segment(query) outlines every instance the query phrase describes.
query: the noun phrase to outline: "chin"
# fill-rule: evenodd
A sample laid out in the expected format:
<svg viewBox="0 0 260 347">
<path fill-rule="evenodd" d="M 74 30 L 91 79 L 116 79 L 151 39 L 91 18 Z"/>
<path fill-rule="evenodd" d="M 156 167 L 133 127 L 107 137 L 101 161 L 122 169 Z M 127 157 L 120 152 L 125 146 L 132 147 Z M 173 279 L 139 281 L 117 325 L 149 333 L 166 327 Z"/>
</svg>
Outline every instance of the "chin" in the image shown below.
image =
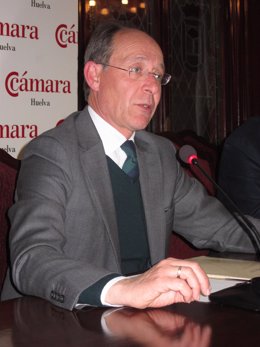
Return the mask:
<svg viewBox="0 0 260 347">
<path fill-rule="evenodd" d="M 133 127 L 136 130 L 141 130 L 145 129 L 148 125 L 151 119 L 151 117 L 143 116 L 141 118 L 140 116 L 136 122 L 134 122 Z"/>
<path fill-rule="evenodd" d="M 149 123 L 145 123 L 145 124 L 140 125 L 142 124 L 134 126 L 133 129 L 135 131 L 147 129 L 145 128 L 147 127 Z"/>
</svg>

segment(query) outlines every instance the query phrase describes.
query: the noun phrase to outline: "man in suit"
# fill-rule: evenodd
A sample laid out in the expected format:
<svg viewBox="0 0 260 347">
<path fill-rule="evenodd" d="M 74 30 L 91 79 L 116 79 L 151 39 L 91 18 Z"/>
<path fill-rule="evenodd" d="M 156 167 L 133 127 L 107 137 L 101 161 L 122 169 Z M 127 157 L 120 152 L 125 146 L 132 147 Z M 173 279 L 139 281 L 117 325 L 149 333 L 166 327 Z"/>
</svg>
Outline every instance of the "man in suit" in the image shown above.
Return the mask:
<svg viewBox="0 0 260 347">
<path fill-rule="evenodd" d="M 171 77 L 165 73 L 162 51 L 156 42 L 144 32 L 115 23 L 105 23 L 97 28 L 86 49 L 84 74 L 88 87 L 88 105 L 83 111 L 72 114 L 60 125 L 35 139 L 27 146 L 22 163 L 17 187 L 16 202 L 10 211 L 11 228 L 10 237 L 10 248 L 12 271 L 7 277 L 3 291 L 2 300 L 22 295 L 32 295 L 44 298 L 57 305 L 70 310 L 81 305 L 95 305 L 130 306 L 138 308 L 159 307 L 177 302 L 190 302 L 199 298 L 200 294 L 208 295 L 210 291 L 209 281 L 204 271 L 194 262 L 169 258 L 165 259 L 172 230 L 176 230 L 196 246 L 224 250 L 254 252 L 253 245 L 238 224 L 217 200 L 209 196 L 198 182 L 185 174 L 176 160 L 174 146 L 166 139 L 144 131 L 152 117 L 160 100 L 162 85 L 166 85 Z M 126 155 L 121 146 L 127 140 L 135 144 L 138 164 L 131 178 L 124 170 Z"/>
<path fill-rule="evenodd" d="M 228 136 L 224 143 L 219 166 L 218 179 L 221 187 L 235 203 L 243 213 L 259 219 L 260 217 L 260 134 L 260 116 L 250 118 Z M 218 198 L 226 204 L 230 204 L 222 193 L 218 192 Z M 229 207 L 233 210 L 233 205 Z"/>
</svg>

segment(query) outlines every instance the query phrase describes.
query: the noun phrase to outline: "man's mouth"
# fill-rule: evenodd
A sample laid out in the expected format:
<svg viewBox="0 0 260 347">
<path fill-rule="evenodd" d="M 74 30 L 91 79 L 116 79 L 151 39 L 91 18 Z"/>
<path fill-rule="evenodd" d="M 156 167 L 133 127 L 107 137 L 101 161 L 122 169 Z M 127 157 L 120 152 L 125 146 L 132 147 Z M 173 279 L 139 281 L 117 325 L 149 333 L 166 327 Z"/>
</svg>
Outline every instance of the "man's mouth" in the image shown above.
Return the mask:
<svg viewBox="0 0 260 347">
<path fill-rule="evenodd" d="M 152 108 L 151 104 L 139 104 L 139 106 L 147 110 L 151 110 Z"/>
</svg>

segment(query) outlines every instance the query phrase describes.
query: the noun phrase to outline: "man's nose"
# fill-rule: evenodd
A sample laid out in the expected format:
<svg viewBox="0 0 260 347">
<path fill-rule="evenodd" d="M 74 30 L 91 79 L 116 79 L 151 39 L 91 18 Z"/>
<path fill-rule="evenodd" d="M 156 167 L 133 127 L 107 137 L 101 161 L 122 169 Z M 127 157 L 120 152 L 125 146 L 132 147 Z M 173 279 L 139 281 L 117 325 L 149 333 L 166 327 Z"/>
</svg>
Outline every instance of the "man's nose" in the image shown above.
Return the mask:
<svg viewBox="0 0 260 347">
<path fill-rule="evenodd" d="M 145 91 L 146 91 L 153 94 L 157 93 L 161 90 L 161 86 L 160 81 L 156 80 L 154 76 L 153 75 L 148 73 L 145 77 L 144 81 L 144 85 Z"/>
</svg>

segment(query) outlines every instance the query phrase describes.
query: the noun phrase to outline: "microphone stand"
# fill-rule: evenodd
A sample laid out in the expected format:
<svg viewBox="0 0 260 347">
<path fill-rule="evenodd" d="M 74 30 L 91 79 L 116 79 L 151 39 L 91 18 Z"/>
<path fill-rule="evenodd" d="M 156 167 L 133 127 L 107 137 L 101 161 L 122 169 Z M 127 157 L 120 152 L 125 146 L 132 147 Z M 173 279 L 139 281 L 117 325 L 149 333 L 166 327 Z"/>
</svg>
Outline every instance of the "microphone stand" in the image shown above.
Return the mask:
<svg viewBox="0 0 260 347">
<path fill-rule="evenodd" d="M 260 312 L 260 277 L 253 277 L 251 280 L 220 290 L 209 295 L 209 300 L 222 305 L 234 306 L 245 309 Z M 260 236 L 257 230 L 253 224 L 241 211 L 233 201 L 223 190 L 207 173 L 199 164 L 196 150 L 192 146 L 184 145 L 179 150 L 179 157 L 184 163 L 196 166 L 202 173 L 223 195 L 229 203 L 229 206 L 227 206 L 235 219 L 240 223 L 244 230 L 250 238 L 255 247 L 257 253 L 257 257 L 259 258 L 260 252 Z M 232 205 L 233 211 L 231 208 Z"/>
<path fill-rule="evenodd" d="M 239 216 L 242 220 L 243 221 L 242 225 L 245 229 L 250 238 L 253 239 L 254 244 L 257 254 L 258 259 L 260 256 L 260 235 L 257 230 L 255 226 L 242 212 L 239 208 L 234 202 L 217 183 L 208 174 L 199 164 L 199 163 L 196 157 L 195 156 L 191 159 L 190 163 L 197 167 L 207 178 L 221 193 L 226 199 L 233 208 L 233 209 Z M 239 221 L 237 222 L 241 222 L 237 215 L 236 215 L 232 213 L 234 217 Z M 229 211 L 232 212 L 234 211 Z"/>
</svg>

